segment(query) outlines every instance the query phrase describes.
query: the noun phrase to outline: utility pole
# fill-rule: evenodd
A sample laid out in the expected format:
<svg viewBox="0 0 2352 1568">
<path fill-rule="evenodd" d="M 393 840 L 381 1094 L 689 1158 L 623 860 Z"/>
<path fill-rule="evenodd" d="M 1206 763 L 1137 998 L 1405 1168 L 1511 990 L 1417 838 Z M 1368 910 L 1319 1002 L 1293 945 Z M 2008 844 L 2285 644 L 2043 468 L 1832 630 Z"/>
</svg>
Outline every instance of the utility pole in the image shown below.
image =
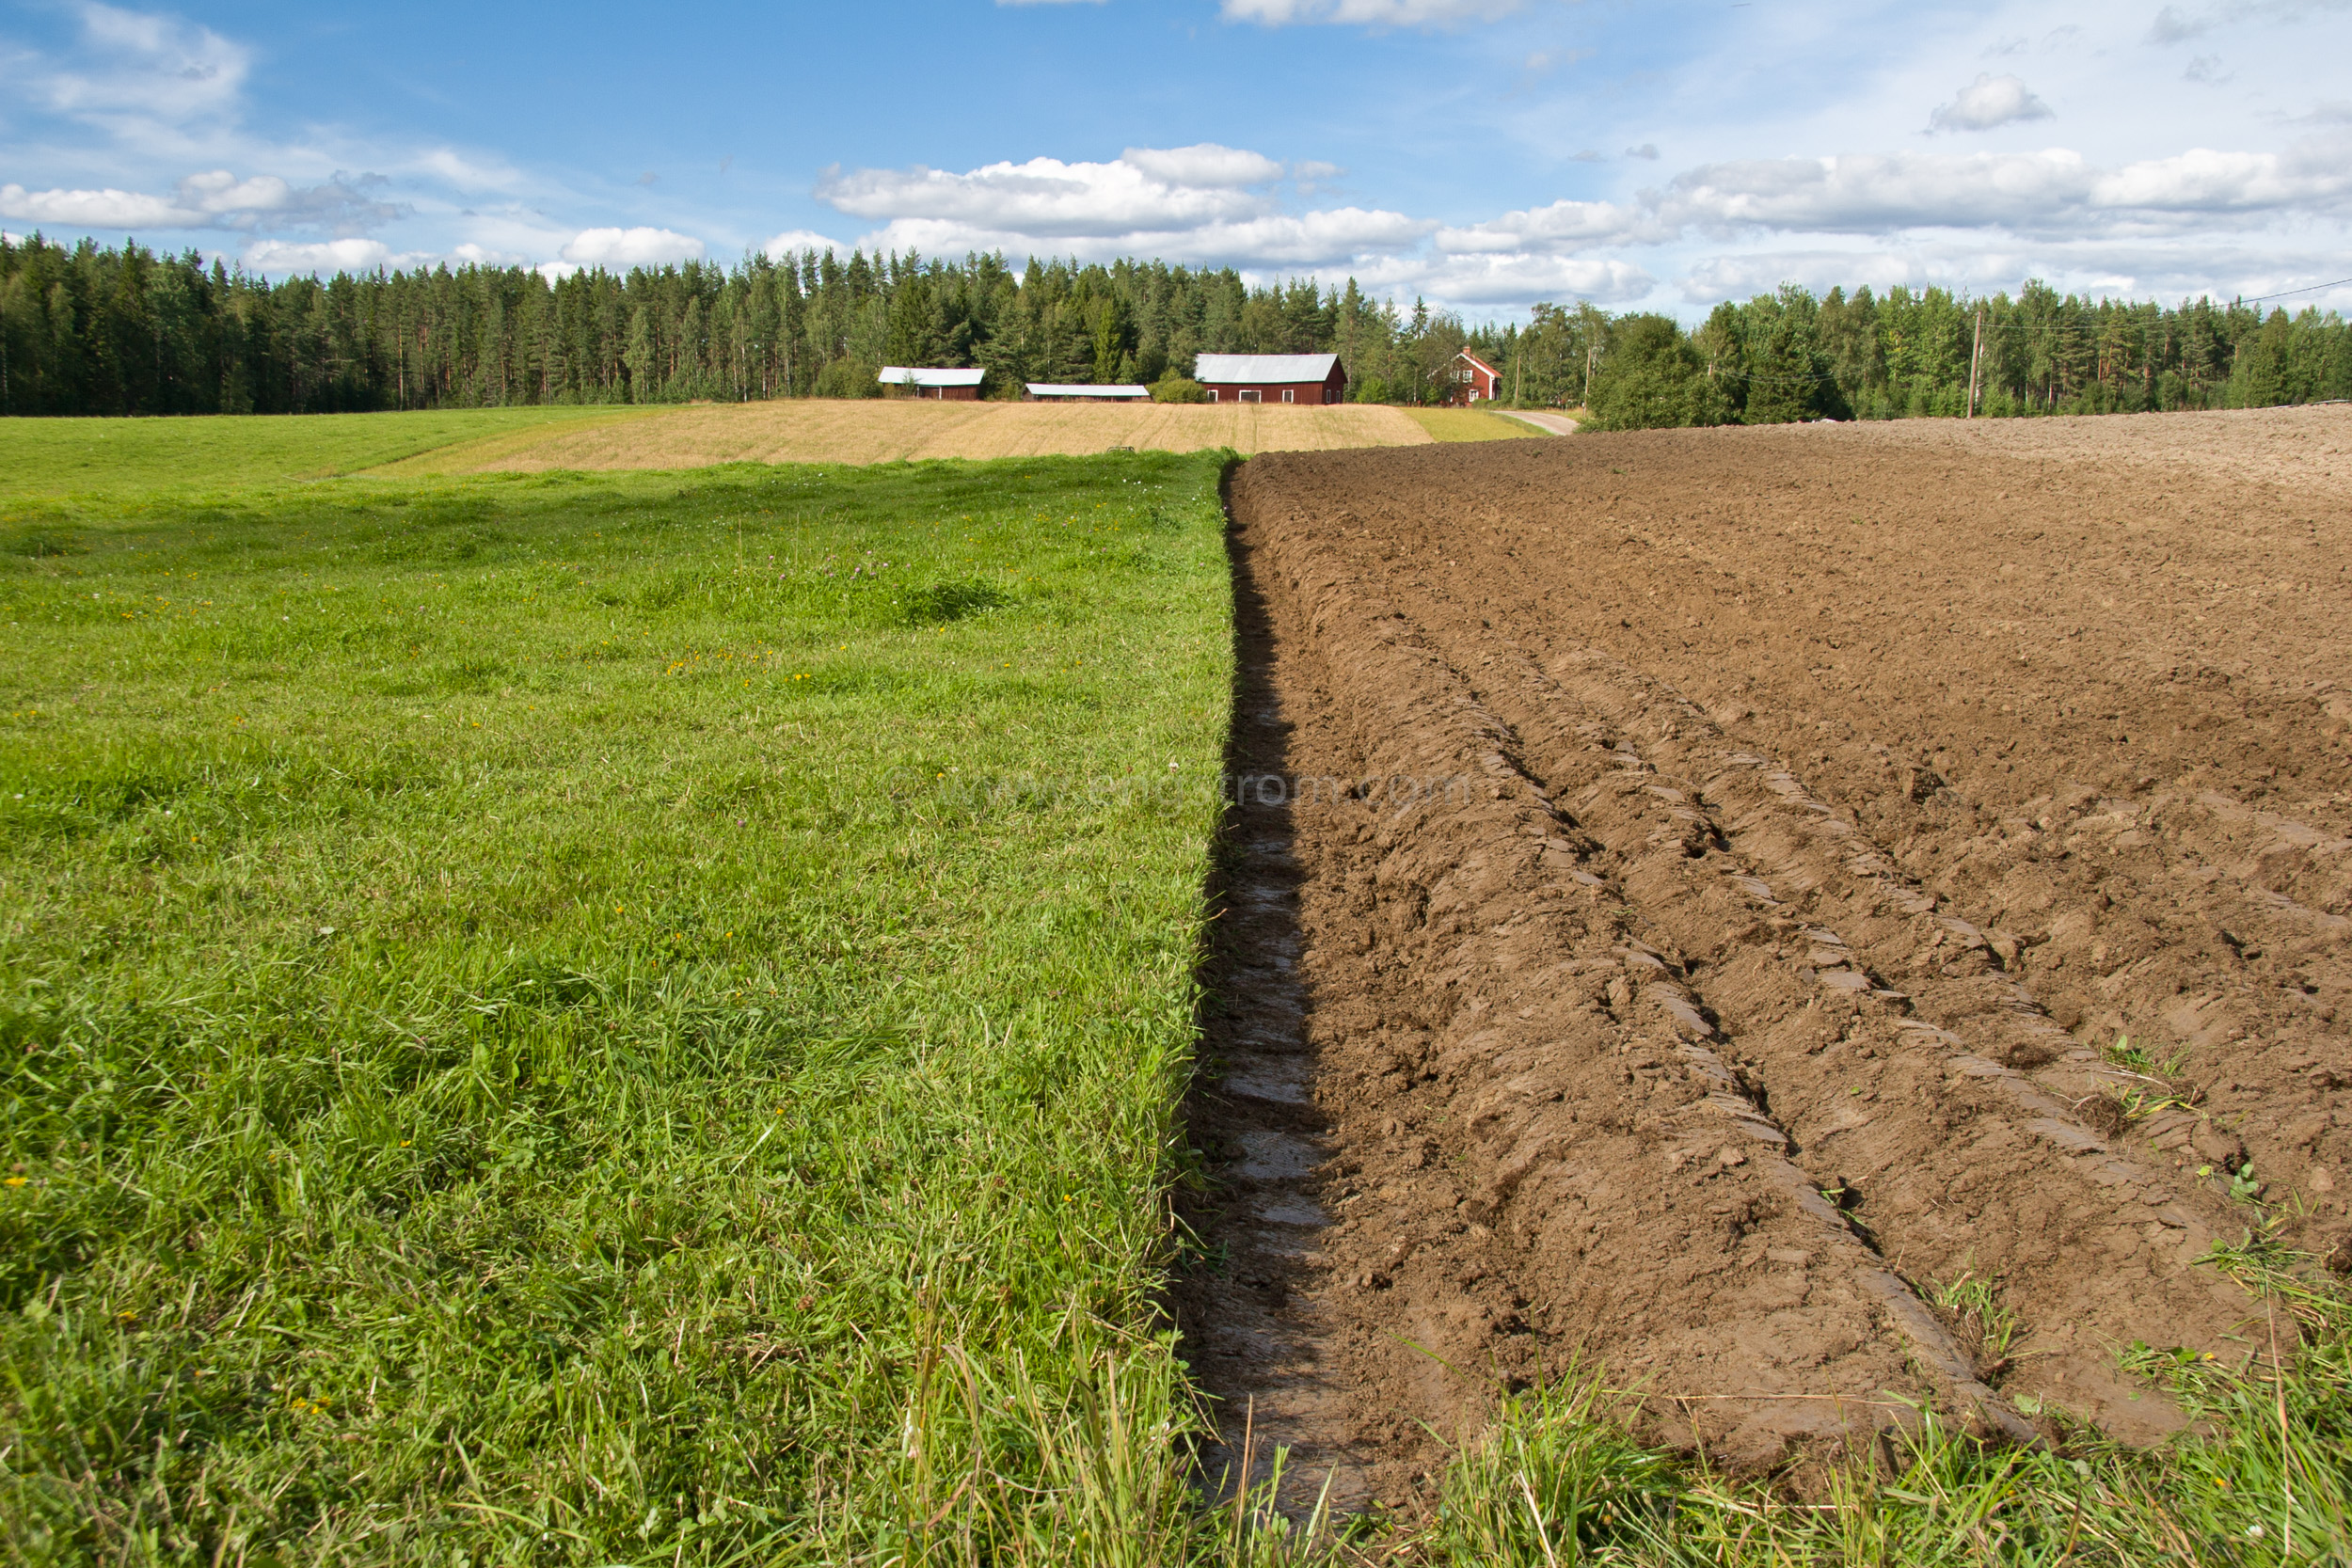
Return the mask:
<svg viewBox="0 0 2352 1568">
<path fill-rule="evenodd" d="M 1978 397 L 1984 316 L 1984 306 L 1979 301 L 1976 315 L 1974 346 L 1972 350 L 1971 371 L 1965 417 L 1972 420 L 1975 416 Z"/>
</svg>

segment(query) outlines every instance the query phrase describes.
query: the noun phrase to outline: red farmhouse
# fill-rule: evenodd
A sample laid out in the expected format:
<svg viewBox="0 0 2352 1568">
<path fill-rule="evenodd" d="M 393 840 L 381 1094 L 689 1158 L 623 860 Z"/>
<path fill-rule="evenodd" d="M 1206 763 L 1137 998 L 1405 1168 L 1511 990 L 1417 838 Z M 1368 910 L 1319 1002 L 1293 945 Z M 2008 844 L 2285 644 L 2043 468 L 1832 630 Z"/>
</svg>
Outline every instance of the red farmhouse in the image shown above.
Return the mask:
<svg viewBox="0 0 2352 1568">
<path fill-rule="evenodd" d="M 1206 388 L 1211 402 L 1323 404 L 1341 403 L 1346 378 L 1336 355 L 1232 355 L 1202 354 L 1198 356 L 1194 378 Z"/>
<path fill-rule="evenodd" d="M 1500 372 L 1466 348 L 1457 354 L 1444 373 L 1448 379 L 1443 404 L 1451 406 L 1465 406 L 1479 401 L 1492 400 L 1497 396 Z"/>
</svg>

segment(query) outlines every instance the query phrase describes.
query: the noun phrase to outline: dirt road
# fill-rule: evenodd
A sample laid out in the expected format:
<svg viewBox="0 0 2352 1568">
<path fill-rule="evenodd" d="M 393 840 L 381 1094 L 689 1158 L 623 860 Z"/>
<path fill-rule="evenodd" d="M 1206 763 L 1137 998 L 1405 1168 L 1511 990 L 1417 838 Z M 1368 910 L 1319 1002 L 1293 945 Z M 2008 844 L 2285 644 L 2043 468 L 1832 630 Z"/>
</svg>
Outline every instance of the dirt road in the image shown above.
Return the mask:
<svg viewBox="0 0 2352 1568">
<path fill-rule="evenodd" d="M 2133 1342 L 2238 1355 L 2258 1308 L 2207 1256 L 2263 1229 L 2320 1252 L 2343 1245 L 2352 1188 L 2352 409 L 2233 415 L 1679 432 L 1256 459 L 1232 487 L 1243 650 L 1235 851 L 1195 1130 L 1219 1180 L 1192 1219 L 1223 1251 L 1178 1290 L 1197 1368 L 1262 1441 L 1294 1444 L 1308 1474 L 1341 1465 L 1340 1497 L 1409 1504 L 1495 1390 L 1584 1362 L 1647 1389 L 1656 1434 L 1754 1465 L 1903 1415 L 1916 1398 L 2021 1440 L 2062 1407 L 2140 1442 L 2179 1428 L 2182 1414 L 2117 1358 Z"/>
</svg>

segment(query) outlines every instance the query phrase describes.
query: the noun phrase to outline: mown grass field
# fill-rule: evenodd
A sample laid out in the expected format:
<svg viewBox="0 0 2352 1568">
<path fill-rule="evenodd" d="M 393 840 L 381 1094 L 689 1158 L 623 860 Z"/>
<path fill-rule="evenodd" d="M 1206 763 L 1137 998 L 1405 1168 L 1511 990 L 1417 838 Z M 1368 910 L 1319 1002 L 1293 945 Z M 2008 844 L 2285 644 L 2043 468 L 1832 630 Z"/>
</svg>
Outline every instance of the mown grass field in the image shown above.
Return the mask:
<svg viewBox="0 0 2352 1568">
<path fill-rule="evenodd" d="M 161 419 L 0 420 L 0 499 L 101 492 L 135 499 L 147 491 L 203 485 L 246 485 L 326 478 L 400 461 L 462 440 L 538 433 L 580 421 L 600 424 L 668 410 L 599 407 L 530 407 L 393 413 Z"/>
<path fill-rule="evenodd" d="M 1006 465 L 329 484 L 11 506 L 0 516 L 0 1046 L 9 1174 L 0 1195 L 0 1538 L 10 1560 L 723 1561 L 877 1548 L 946 1502 L 975 1453 L 1020 1483 L 1124 1451 L 1103 1436 L 1107 1400 L 1164 1436 L 1182 1408 L 1146 1297 L 1168 1241 L 1158 1193 L 1189 1036 L 1190 977 L 1229 673 L 1216 456 Z M 990 1506 L 1053 1515 L 1053 1489 Z M 1059 1460 L 1038 1446 L 1063 1432 L 1091 1434 Z"/>
<path fill-rule="evenodd" d="M 397 473 L 684 468 L 728 462 L 872 464 L 883 462 L 1098 454 L 1121 446 L 1138 451 L 1256 452 L 1424 443 L 1433 437 L 1406 410 L 1378 405 L 1290 406 L 1276 404 L 1132 404 L 937 401 L 911 399 L 805 399 L 668 409 L 648 420 L 498 433 L 408 458 L 390 470 Z"/>
<path fill-rule="evenodd" d="M 1401 410 L 1436 442 L 1454 442 L 1528 438 L 1549 438 L 1546 432 L 1527 424 L 1478 408 L 1417 408 Z"/>
<path fill-rule="evenodd" d="M 2226 1366 L 2118 1346 L 2127 1368 L 2180 1390 L 2209 1430 L 2146 1453 L 2077 1431 L 2057 1450 L 1990 1450 L 1943 1427 L 1787 1478 L 1727 1478 L 1623 1438 L 1613 1395 L 1579 1373 L 1499 1402 L 1495 1432 L 1454 1460 L 1434 1519 L 1311 1521 L 1197 1504 L 1188 1471 L 1194 1402 L 1153 1298 L 1166 1268 L 1216 1266 L 1170 1232 L 1164 1193 L 1197 1167 L 1172 1130 L 1193 1043 L 1194 970 L 1232 671 L 1216 455 L 284 483 L 401 447 L 516 429 L 480 415 L 395 417 L 389 436 L 324 420 L 115 423 L 156 456 L 93 470 L 56 425 L 0 429 L 0 1559 L 29 1563 L 872 1563 L 2320 1562 L 2342 1551 L 2352 1452 L 2352 1317 L 2335 1277 L 2253 1237 L 2219 1260 L 2275 1330 Z"/>
</svg>

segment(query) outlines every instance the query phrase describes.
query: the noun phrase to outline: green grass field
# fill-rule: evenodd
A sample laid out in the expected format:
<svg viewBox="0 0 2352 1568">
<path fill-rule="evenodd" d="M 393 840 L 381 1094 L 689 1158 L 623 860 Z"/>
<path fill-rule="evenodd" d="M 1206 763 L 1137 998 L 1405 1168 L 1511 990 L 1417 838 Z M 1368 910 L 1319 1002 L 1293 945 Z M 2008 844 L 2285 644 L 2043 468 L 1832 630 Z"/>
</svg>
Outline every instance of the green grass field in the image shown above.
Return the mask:
<svg viewBox="0 0 2352 1568">
<path fill-rule="evenodd" d="M 146 419 L 0 419 L 0 499 L 96 493 L 135 501 L 161 491 L 229 487 L 327 478 L 392 463 L 457 442 L 582 421 L 604 422 L 670 411 L 662 407 L 557 406 L 395 413 Z"/>
<path fill-rule="evenodd" d="M 1438 442 L 1459 442 L 1526 438 L 1547 438 L 1547 433 L 1535 427 L 1477 408 L 1409 408 L 1403 411 Z"/>
<path fill-rule="evenodd" d="M 946 1500 L 970 1453 L 1032 1482 L 1061 1462 L 1036 1445 L 1068 1428 L 1073 1463 L 1099 1464 L 1111 1409 L 1166 1428 L 1182 1408 L 1146 1297 L 1168 1240 L 1159 1191 L 1190 1031 L 1190 976 L 1228 692 L 1227 594 L 1214 457 L 265 487 L 183 503 L 162 492 L 0 520 L 0 1049 L 10 1174 L 0 1196 L 0 1534 L 11 1558 L 235 1561 L 259 1544 L 304 1560 L 696 1561 L 876 1544 Z"/>
<path fill-rule="evenodd" d="M 284 483 L 414 444 L 512 429 L 497 416 L 385 416 L 389 421 L 78 421 L 151 455 L 92 478 L 88 435 L 0 425 L 11 488 L 0 511 L 0 1561 L 290 1568 L 294 1564 L 1205 1563 L 2262 1563 L 2343 1561 L 2352 1485 L 2352 1313 L 2339 1280 L 2253 1236 L 2217 1259 L 2301 1360 L 2185 1365 L 2139 1346 L 2118 1354 L 2204 1418 L 2204 1433 L 2144 1453 L 2073 1428 L 2055 1450 L 1993 1450 L 1940 1426 L 1797 1478 L 1727 1479 L 1626 1438 L 1615 1396 L 1579 1373 L 1499 1402 L 1495 1432 L 1456 1459 L 1431 1520 L 1302 1521 L 1200 1505 L 1187 1466 L 1197 1405 L 1154 1295 L 1177 1251 L 1165 1193 L 1193 1166 L 1172 1117 L 1189 1069 L 1197 947 L 1230 692 L 1230 596 L 1214 455 Z"/>
</svg>

